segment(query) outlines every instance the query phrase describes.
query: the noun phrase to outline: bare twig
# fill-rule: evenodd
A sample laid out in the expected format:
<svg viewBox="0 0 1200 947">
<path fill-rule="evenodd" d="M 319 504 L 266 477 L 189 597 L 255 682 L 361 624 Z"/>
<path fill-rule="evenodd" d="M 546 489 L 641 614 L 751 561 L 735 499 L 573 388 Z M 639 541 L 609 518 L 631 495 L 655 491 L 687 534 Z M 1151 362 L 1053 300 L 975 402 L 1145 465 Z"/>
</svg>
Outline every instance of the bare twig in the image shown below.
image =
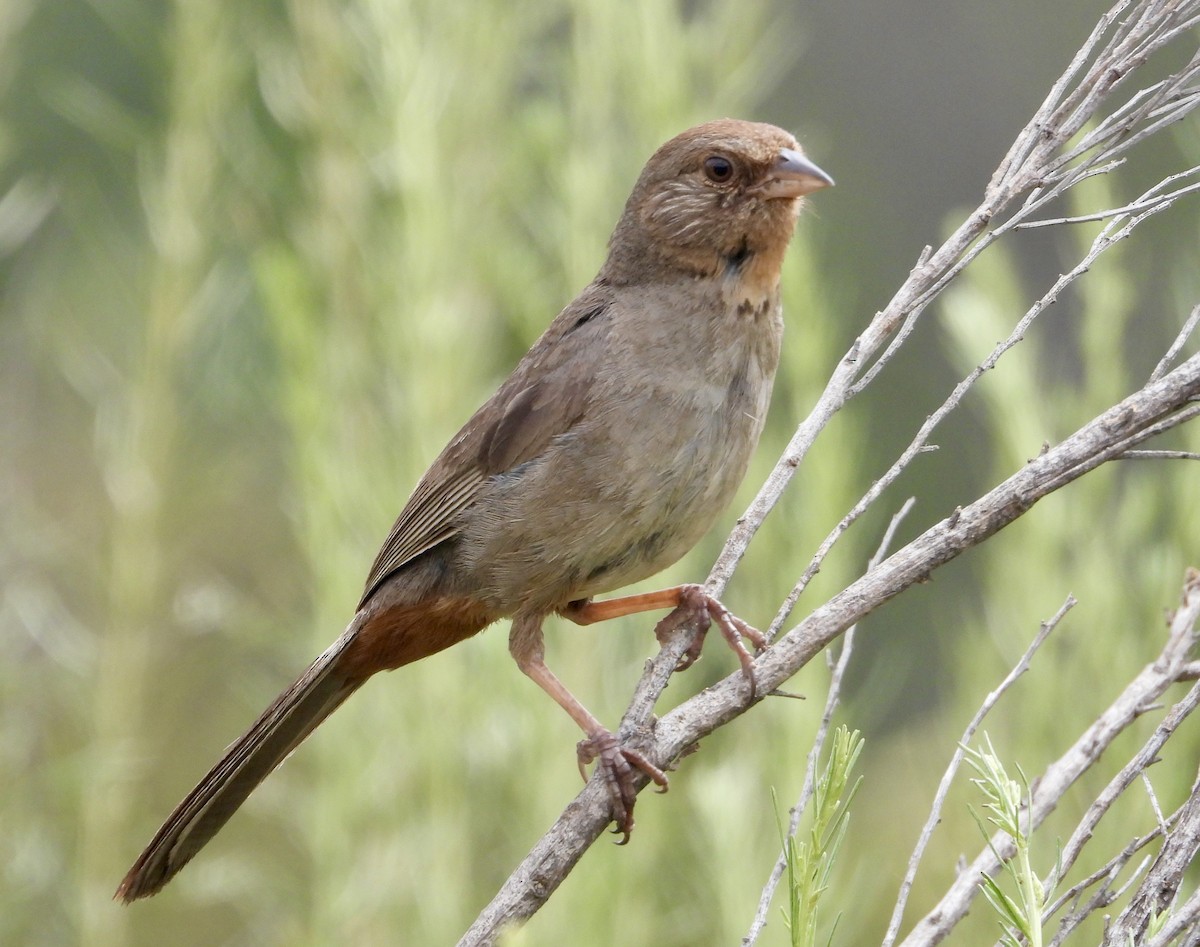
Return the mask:
<svg viewBox="0 0 1200 947">
<path fill-rule="evenodd" d="M 1166 372 L 1182 350 L 1200 322 L 1200 304 L 1197 304 L 1192 310 L 1176 338 L 1150 376 L 1151 381 L 1159 379 Z"/>
<path fill-rule="evenodd" d="M 1060 873 L 1065 874 L 1077 859 L 1083 848 L 1091 838 L 1099 822 L 1129 785 L 1146 774 L 1147 769 L 1158 759 L 1159 752 L 1178 727 L 1200 704 L 1200 685 L 1192 688 L 1184 699 L 1174 705 L 1147 742 L 1110 782 L 1088 809 L 1083 818 L 1077 825 L 1060 856 Z M 1112 902 L 1118 895 L 1107 891 L 1107 883 L 1101 890 L 1101 895 L 1088 903 L 1083 910 L 1077 910 L 1064 918 L 1054 942 L 1062 943 L 1068 934 L 1093 911 Z M 1166 834 L 1168 821 L 1164 818 L 1154 802 L 1158 825 L 1141 839 L 1142 843 Z M 1068 900 L 1069 891 L 1046 909 L 1046 917 L 1053 916 Z M 1173 824 L 1178 816 L 1177 812 L 1169 821 Z M 1200 604 L 1200 596 L 1196 596 L 1196 604 Z M 1185 630 L 1183 641 L 1190 632 Z"/>
<path fill-rule="evenodd" d="M 1186 665 L 1188 652 L 1196 642 L 1196 622 L 1200 612 L 1200 574 L 1192 569 L 1186 577 L 1183 604 L 1172 620 L 1165 645 L 1157 659 L 1142 670 L 1064 755 L 1049 766 L 1033 786 L 1028 816 L 1031 831 L 1041 824 L 1071 785 L 1092 765 L 1119 734 L 1153 705 L 1169 686 L 1177 681 L 1179 670 Z M 1011 857 L 1014 848 L 1008 836 L 997 835 L 958 877 L 935 907 L 921 919 L 902 943 L 904 947 L 927 947 L 941 942 L 967 911 L 976 894 L 980 875 L 996 873 L 1000 866 L 1000 859 Z M 1180 704 L 1187 705 L 1180 718 L 1191 712 L 1200 696 L 1200 687 L 1194 687 L 1191 695 Z"/>
<path fill-rule="evenodd" d="M 856 628 L 852 626 L 844 635 L 841 650 L 836 661 L 832 665 L 832 672 L 825 706 L 816 736 L 807 758 L 805 775 L 801 793 L 795 805 L 791 808 L 787 839 L 793 838 L 798 830 L 800 819 L 814 792 L 817 766 L 824 747 L 831 721 L 840 699 L 842 681 L 852 653 Z M 787 847 L 781 852 L 763 889 L 751 926 L 742 941 L 743 947 L 753 945 L 766 925 L 770 904 L 787 864 Z M 876 566 L 890 547 L 897 529 L 914 504 L 916 499 L 910 497 L 892 518 L 878 547 L 868 564 L 868 571 Z"/>
<path fill-rule="evenodd" d="M 1059 297 L 1065 288 L 1089 271 L 1099 257 L 1119 241 L 1129 236 L 1142 222 L 1170 206 L 1169 202 L 1148 202 L 1146 208 L 1135 217 L 1117 217 L 1110 221 L 1094 239 L 1090 248 L 1078 264 L 1065 274 L 1060 275 L 1048 291 L 1027 310 L 1006 339 L 997 344 L 989 355 L 960 382 L 946 399 L 924 422 L 912 440 L 884 474 L 873 482 L 868 490 L 822 542 L 798 581 L 784 601 L 769 630 L 768 640 L 772 639 L 780 626 L 784 623 L 810 581 L 816 575 L 832 547 L 849 528 L 907 468 L 917 456 L 929 449 L 928 440 L 937 426 L 958 407 L 972 386 L 988 371 L 994 368 L 1002 357 L 1023 340 L 1032 325 Z"/>
<path fill-rule="evenodd" d="M 1115 459 L 1152 459 L 1156 460 L 1169 459 L 1200 460 L 1200 452 L 1160 450 L 1137 450 L 1128 452 Z"/>
<path fill-rule="evenodd" d="M 890 922 L 882 942 L 882 947 L 891 947 L 897 938 L 909 895 L 921 860 L 936 827 L 939 823 L 945 800 L 964 757 L 965 751 L 985 717 L 1016 680 L 1029 669 L 1032 658 L 1077 601 L 1069 595 L 1057 612 L 1048 620 L 1042 623 L 1037 634 L 1018 662 L 995 689 L 989 693 L 967 726 L 959 740 L 957 748 L 941 779 L 927 820 L 910 857 L 905 875 L 901 884 Z"/>
<path fill-rule="evenodd" d="M 1047 909 L 1047 917 L 1069 902 L 1077 907 L 1064 917 L 1049 947 L 1060 947 L 1072 931 L 1087 917 L 1096 911 L 1110 905 L 1119 896 L 1112 886 L 1131 858 L 1147 845 L 1161 837 L 1163 830 L 1156 828 L 1146 835 L 1132 839 L 1123 849 L 1100 868 L 1064 892 L 1056 902 Z M 1149 858 L 1143 860 L 1131 873 L 1129 881 L 1139 878 L 1149 864 Z M 1082 907 L 1077 906 L 1083 893 L 1099 883 L 1099 887 Z"/>
<path fill-rule="evenodd" d="M 1171 203 L 1180 197 L 1200 190 L 1200 182 L 1163 194 L 1149 193 L 1121 207 L 1103 210 L 1084 215 L 1043 219 L 1019 223 L 1013 229 L 1031 229 L 1052 226 L 1065 225 L 1099 221 L 1140 212 L 1163 203 Z M 1200 172 L 1200 165 L 1171 177 L 1176 178 L 1195 175 Z"/>
<path fill-rule="evenodd" d="M 1189 799 L 1181 808 L 1178 818 L 1167 836 L 1162 848 L 1143 881 L 1139 885 L 1129 904 L 1107 931 L 1103 943 L 1104 947 L 1124 947 L 1128 944 L 1145 942 L 1144 936 L 1152 917 L 1163 913 L 1172 907 L 1185 872 L 1193 862 L 1200 848 L 1200 778 L 1193 785 Z M 1188 914 L 1196 909 L 1190 906 Z"/>
<path fill-rule="evenodd" d="M 1143 769 L 1139 776 L 1148 796 L 1159 829 L 1165 835 L 1168 827 L 1147 769 Z M 1152 757 L 1147 760 L 1147 767 L 1154 762 L 1156 758 Z"/>
</svg>

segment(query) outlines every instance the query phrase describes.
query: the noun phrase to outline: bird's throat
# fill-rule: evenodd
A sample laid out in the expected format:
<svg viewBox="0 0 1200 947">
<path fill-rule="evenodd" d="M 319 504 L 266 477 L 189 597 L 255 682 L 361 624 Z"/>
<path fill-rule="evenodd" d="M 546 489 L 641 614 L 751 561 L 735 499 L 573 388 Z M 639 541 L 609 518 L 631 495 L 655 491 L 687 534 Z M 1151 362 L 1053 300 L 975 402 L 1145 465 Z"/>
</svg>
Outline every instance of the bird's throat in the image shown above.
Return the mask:
<svg viewBox="0 0 1200 947">
<path fill-rule="evenodd" d="M 745 250 L 735 264 L 733 256 L 727 257 L 722 286 L 722 293 L 728 305 L 735 307 L 739 313 L 744 315 L 765 313 L 773 306 L 778 298 L 783 252 L 772 248 L 758 251 Z"/>
</svg>

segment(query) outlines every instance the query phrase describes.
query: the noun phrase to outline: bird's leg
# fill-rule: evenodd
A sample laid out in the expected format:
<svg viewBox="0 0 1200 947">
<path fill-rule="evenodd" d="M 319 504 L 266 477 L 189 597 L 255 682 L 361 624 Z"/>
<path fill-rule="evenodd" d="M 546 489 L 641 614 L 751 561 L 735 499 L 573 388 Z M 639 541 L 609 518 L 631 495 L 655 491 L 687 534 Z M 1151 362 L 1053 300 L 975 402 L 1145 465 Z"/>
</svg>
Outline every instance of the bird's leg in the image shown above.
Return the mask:
<svg viewBox="0 0 1200 947">
<path fill-rule="evenodd" d="M 751 656 L 742 639 L 748 639 L 759 652 L 766 646 L 766 639 L 759 631 L 735 616 L 714 596 L 698 584 L 686 584 L 671 588 L 598 602 L 586 600 L 571 603 L 560 613 L 570 620 L 581 625 L 656 609 L 673 608 L 671 612 L 657 624 L 655 631 L 661 645 L 682 625 L 692 625 L 696 630 L 695 638 L 680 659 L 677 670 L 689 668 L 700 655 L 705 634 L 714 619 L 726 642 L 738 657 L 743 672 L 749 684 L 751 701 L 756 697 L 756 685 Z"/>
<path fill-rule="evenodd" d="M 635 770 L 640 770 L 664 792 L 669 788 L 666 775 L 637 750 L 621 745 L 615 735 L 601 724 L 547 667 L 544 662 L 544 648 L 541 627 L 544 615 L 514 617 L 510 633 L 509 647 L 518 667 L 561 706 L 588 736 L 577 745 L 577 757 L 581 776 L 587 780 L 585 766 L 595 760 L 610 793 L 617 830 L 625 834 L 621 844 L 627 842 L 633 827 L 633 812 L 636 799 Z"/>
</svg>

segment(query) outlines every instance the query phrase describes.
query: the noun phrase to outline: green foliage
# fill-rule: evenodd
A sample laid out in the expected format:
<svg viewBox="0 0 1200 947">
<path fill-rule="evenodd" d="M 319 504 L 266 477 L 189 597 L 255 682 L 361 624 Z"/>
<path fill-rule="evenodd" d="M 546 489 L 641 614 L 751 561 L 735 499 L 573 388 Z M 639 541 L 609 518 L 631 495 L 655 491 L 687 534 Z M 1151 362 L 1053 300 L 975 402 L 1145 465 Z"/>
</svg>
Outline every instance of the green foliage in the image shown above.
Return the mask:
<svg viewBox="0 0 1200 947">
<path fill-rule="evenodd" d="M 850 786 L 849 778 L 865 742 L 857 730 L 851 732 L 843 725 L 835 730 L 828 758 L 817 779 L 811 802 L 811 825 L 804 840 L 788 834 L 779 813 L 777 797 L 772 789 L 772 801 L 786 858 L 787 907 L 781 909 L 792 947 L 816 947 L 818 934 L 820 901 L 830 888 L 833 867 L 849 824 L 849 809 L 861 781 L 861 776 Z M 836 920 L 830 927 L 827 943 L 832 943 L 837 926 Z"/>
<path fill-rule="evenodd" d="M 1006 947 L 1018 947 L 1023 942 L 1033 947 L 1042 947 L 1044 914 L 1053 894 L 1059 870 L 1046 880 L 1040 879 L 1033 869 L 1030 853 L 1033 826 L 1021 824 L 1022 810 L 1028 815 L 1029 791 L 1028 780 L 1019 768 L 1020 781 L 1010 778 L 985 733 L 983 747 L 978 749 L 964 747 L 966 761 L 978 775 L 970 780 L 983 795 L 986 820 L 972 808 L 972 813 L 984 838 L 997 856 L 1015 889 L 1015 896 L 1009 895 L 995 878 L 985 874 L 979 884 L 1000 918 L 1004 932 L 1001 941 Z M 1010 839 L 1015 847 L 1013 858 L 1002 859 L 990 840 L 992 834 L 985 821 Z"/>
</svg>

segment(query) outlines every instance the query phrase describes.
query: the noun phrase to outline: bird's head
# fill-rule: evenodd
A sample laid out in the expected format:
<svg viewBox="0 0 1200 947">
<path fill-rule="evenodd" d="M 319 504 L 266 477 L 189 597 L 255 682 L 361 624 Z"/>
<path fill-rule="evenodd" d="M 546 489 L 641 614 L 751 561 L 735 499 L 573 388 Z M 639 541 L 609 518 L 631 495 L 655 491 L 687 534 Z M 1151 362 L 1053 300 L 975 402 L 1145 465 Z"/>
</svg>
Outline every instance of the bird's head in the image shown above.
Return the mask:
<svg viewBox="0 0 1200 947">
<path fill-rule="evenodd" d="M 804 195 L 833 184 L 832 178 L 809 160 L 791 134 L 773 125 L 728 119 L 697 125 L 665 143 L 647 162 L 633 190 L 610 243 L 610 254 L 604 275 L 614 282 L 633 282 L 645 277 L 660 278 L 669 270 L 700 277 L 727 274 L 774 286 Z"/>
</svg>

